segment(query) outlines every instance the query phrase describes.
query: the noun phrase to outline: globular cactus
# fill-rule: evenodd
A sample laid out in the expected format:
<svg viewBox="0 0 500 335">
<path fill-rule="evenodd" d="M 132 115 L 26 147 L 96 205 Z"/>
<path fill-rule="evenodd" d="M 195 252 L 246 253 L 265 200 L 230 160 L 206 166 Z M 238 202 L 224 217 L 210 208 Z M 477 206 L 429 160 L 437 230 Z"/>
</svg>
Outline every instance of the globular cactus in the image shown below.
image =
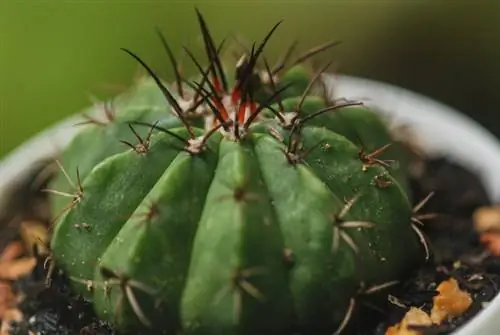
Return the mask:
<svg viewBox="0 0 500 335">
<path fill-rule="evenodd" d="M 52 197 L 52 204 L 55 221 L 51 246 L 56 264 L 68 274 L 76 292 L 92 300 L 98 315 L 121 329 L 148 329 L 155 334 L 317 334 L 339 332 L 348 324 L 360 292 L 380 292 L 402 277 L 424 258 L 427 248 L 422 235 L 412 222 L 413 214 L 403 164 L 393 164 L 405 158 L 401 150 L 391 146 L 391 133 L 379 116 L 360 103 L 343 100 L 335 101 L 325 92 L 320 75 L 324 69 L 313 75 L 301 61 L 333 44 L 318 48 L 287 67 L 284 61 L 273 68 L 261 61 L 263 49 L 277 26 L 232 67 L 221 61 L 215 44 L 201 15 L 197 12 L 209 62 L 205 69 L 192 57 L 201 74 L 193 80 L 186 80 L 176 71 L 176 82 L 172 85 L 162 82 L 139 57 L 127 50 L 151 75 L 137 82 L 130 91 L 118 96 L 105 110 L 105 122 L 89 117 L 83 122 L 92 125 L 79 133 L 58 159 L 61 171 L 52 183 L 50 192 L 71 197 Z M 170 50 L 163 40 L 172 61 L 177 66 Z"/>
</svg>

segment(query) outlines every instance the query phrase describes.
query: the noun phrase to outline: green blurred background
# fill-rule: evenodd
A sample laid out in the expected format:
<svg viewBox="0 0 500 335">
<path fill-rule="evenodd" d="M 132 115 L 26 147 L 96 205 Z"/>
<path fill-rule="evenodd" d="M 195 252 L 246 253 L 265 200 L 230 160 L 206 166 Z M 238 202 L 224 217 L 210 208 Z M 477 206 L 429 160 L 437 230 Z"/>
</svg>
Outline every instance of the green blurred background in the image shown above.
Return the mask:
<svg viewBox="0 0 500 335">
<path fill-rule="evenodd" d="M 158 26 L 171 42 L 172 47 L 180 52 L 182 44 L 187 44 L 199 55 L 201 47 L 193 9 L 196 4 L 205 15 L 215 36 L 220 39 L 230 33 L 244 36 L 248 42 L 261 38 L 277 20 L 285 19 L 265 54 L 274 60 L 294 38 L 300 39 L 299 49 L 303 50 L 330 39 L 342 40 L 343 44 L 322 56 L 323 60 L 334 57 L 341 72 L 380 80 L 403 86 L 442 101 L 472 116 L 498 136 L 500 132 L 500 126 L 497 122 L 497 92 L 500 87 L 500 1 L 443 1 L 322 0 L 284 0 L 126 1 L 26 1 L 0 0 L 0 157 L 40 130 L 68 115 L 77 112 L 90 104 L 90 94 L 104 99 L 112 93 L 102 87 L 105 83 L 129 84 L 137 68 L 136 63 L 118 48 L 126 47 L 138 53 L 163 76 L 171 76 L 172 72 L 154 30 Z"/>
</svg>

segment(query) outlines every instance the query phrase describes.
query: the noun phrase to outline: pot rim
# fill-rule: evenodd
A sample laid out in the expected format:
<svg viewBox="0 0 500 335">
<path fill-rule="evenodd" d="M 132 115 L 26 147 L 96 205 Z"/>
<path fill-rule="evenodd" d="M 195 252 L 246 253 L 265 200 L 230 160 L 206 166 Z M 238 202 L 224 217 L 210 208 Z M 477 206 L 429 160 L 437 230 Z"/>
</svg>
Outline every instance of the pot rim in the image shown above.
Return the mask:
<svg viewBox="0 0 500 335">
<path fill-rule="evenodd" d="M 397 125 L 409 125 L 428 155 L 444 155 L 451 160 L 463 165 L 477 173 L 483 181 L 487 192 L 493 201 L 500 201 L 500 173 L 496 173 L 500 165 L 500 142 L 488 131 L 470 118 L 447 106 L 422 95 L 390 84 L 368 79 L 344 75 L 323 75 L 330 97 L 361 100 L 367 105 L 385 114 Z M 38 161 L 56 154 L 67 145 L 80 129 L 72 126 L 80 119 L 78 114 L 61 121 L 32 137 L 6 156 L 0 162 L 0 207 L 6 203 L 8 193 L 20 179 L 30 172 L 30 168 Z M 452 334 L 456 335 L 495 335 L 500 327 L 500 305 L 500 295 L 498 295 L 483 310 L 465 325 Z M 95 115 L 100 111 L 94 106 L 82 111 L 90 115 Z"/>
</svg>

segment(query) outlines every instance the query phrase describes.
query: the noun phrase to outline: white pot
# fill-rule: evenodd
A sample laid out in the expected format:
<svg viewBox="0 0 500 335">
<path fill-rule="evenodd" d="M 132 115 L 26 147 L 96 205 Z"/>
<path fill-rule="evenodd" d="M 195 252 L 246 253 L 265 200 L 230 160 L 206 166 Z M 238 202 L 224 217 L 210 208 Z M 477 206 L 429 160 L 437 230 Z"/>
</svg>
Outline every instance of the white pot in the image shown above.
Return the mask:
<svg viewBox="0 0 500 335">
<path fill-rule="evenodd" d="M 346 76 L 325 76 L 325 80 L 332 91 L 334 98 L 363 99 L 365 103 L 387 114 L 397 123 L 407 124 L 411 126 L 426 151 L 431 155 L 445 155 L 452 160 L 478 173 L 484 182 L 487 191 L 495 203 L 500 201 L 500 143 L 496 138 L 474 121 L 452 109 L 418 94 L 390 85 L 374 81 Z M 42 132 L 25 143 L 0 162 L 0 209 L 6 201 L 9 191 L 17 181 L 28 173 L 31 165 L 40 159 L 48 157 L 66 146 L 79 129 L 72 126 L 78 117 L 71 117 Z M 497 296 L 487 307 L 465 326 L 455 332 L 454 335 L 496 335 L 500 333 L 500 296 Z M 85 113 L 98 114 L 96 108 L 89 108 Z"/>
</svg>

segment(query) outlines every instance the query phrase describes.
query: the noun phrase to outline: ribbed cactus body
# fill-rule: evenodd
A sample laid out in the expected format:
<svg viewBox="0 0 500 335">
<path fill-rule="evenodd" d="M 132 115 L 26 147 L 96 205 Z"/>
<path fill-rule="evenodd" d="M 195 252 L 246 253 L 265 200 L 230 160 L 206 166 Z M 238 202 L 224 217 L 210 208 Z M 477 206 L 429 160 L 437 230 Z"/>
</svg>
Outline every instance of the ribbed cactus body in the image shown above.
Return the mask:
<svg viewBox="0 0 500 335">
<path fill-rule="evenodd" d="M 369 155 L 392 142 L 390 134 L 381 118 L 366 107 L 332 102 L 321 94 L 305 94 L 313 76 L 299 65 L 270 82 L 258 81 L 253 100 L 245 100 L 244 89 L 232 90 L 241 96 L 225 94 L 221 105 L 214 100 L 201 104 L 192 117 L 178 117 L 172 97 L 183 110 L 189 108 L 189 98 L 197 95 L 195 87 L 185 85 L 182 96 L 169 85 L 168 98 L 152 79 L 141 80 L 127 93 L 117 98 L 114 105 L 114 115 L 106 125 L 92 125 L 78 135 L 60 157 L 62 171 L 53 182 L 52 189 L 75 195 L 69 206 L 66 198 L 53 198 L 53 212 L 61 215 L 55 225 L 51 246 L 57 263 L 70 277 L 77 292 L 92 300 L 98 315 L 124 329 L 153 328 L 155 333 L 182 334 L 278 334 L 334 332 L 342 324 L 360 287 L 378 285 L 399 279 L 422 258 L 422 246 L 411 225 L 412 208 L 409 201 L 404 170 L 383 159 L 399 160 L 398 150 L 391 148 Z M 272 86 L 288 90 L 273 95 Z M 231 87 L 239 85 L 233 77 Z"/>
</svg>

